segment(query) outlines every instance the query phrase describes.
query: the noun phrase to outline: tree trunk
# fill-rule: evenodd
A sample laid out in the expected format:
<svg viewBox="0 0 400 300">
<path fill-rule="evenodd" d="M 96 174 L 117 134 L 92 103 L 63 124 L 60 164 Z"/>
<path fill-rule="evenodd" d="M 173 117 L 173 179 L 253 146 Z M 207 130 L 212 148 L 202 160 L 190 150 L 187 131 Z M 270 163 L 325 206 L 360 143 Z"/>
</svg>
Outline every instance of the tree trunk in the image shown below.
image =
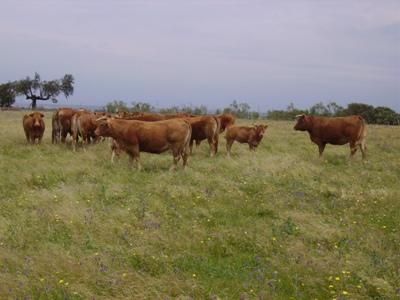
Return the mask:
<svg viewBox="0 0 400 300">
<path fill-rule="evenodd" d="M 32 109 L 36 109 L 37 105 L 37 99 L 32 99 L 32 104 L 31 102 Z"/>
</svg>

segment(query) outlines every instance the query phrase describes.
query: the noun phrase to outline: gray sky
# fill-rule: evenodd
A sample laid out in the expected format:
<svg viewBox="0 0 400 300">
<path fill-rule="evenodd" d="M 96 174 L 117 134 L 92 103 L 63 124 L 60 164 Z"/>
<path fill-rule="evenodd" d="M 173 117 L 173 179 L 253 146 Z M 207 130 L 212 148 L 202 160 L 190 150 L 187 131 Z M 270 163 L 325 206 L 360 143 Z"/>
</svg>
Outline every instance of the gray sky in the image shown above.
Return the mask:
<svg viewBox="0 0 400 300">
<path fill-rule="evenodd" d="M 282 109 L 292 101 L 296 107 L 305 108 L 320 101 L 335 101 L 342 105 L 355 101 L 388 106 L 400 112 L 400 0 L 320 1 L 295 0 L 289 1 L 253 1 L 183 0 L 179 1 L 155 0 L 132 1 L 124 0 L 1 0 L 0 21 L 0 82 L 19 79 L 39 73 L 43 80 L 61 78 L 66 72 L 75 76 L 75 92 L 71 99 L 59 98 L 61 105 L 76 104 L 101 105 L 115 99 L 127 101 L 146 101 L 158 107 L 177 105 L 205 105 L 211 108 L 226 107 L 234 100 L 248 102 L 254 110 Z"/>
</svg>

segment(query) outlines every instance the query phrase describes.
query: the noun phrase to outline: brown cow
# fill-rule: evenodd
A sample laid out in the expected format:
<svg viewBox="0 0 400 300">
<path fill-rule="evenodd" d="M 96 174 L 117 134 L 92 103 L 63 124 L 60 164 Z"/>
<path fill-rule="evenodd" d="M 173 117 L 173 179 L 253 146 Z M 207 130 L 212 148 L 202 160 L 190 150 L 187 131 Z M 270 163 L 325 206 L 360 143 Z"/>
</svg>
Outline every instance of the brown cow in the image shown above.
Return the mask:
<svg viewBox="0 0 400 300">
<path fill-rule="evenodd" d="M 365 142 L 366 132 L 366 123 L 362 116 L 357 115 L 344 117 L 321 117 L 303 114 L 296 117 L 298 121 L 294 127 L 295 130 L 306 131 L 309 133 L 311 141 L 318 145 L 319 151 L 319 155 L 321 158 L 326 144 L 342 145 L 350 143 L 350 158 L 354 155 L 357 150 L 357 146 L 359 147 L 362 153 L 362 158 L 366 158 L 366 146 Z"/>
<path fill-rule="evenodd" d="M 190 152 L 192 155 L 193 142 L 195 141 L 198 146 L 202 140 L 207 139 L 210 147 L 210 157 L 216 154 L 218 149 L 218 145 L 220 126 L 219 120 L 214 116 L 199 116 L 197 117 L 186 118 L 190 123 L 192 127 L 192 134 L 190 142 Z"/>
<path fill-rule="evenodd" d="M 24 115 L 23 120 L 23 127 L 24 129 L 27 142 L 31 142 L 33 144 L 37 140 L 38 143 L 42 143 L 41 142 L 45 129 L 45 124 L 43 119 L 45 115 L 39 112 L 32 112 L 32 113 Z"/>
<path fill-rule="evenodd" d="M 238 141 L 240 143 L 247 143 L 250 150 L 255 150 L 261 141 L 264 135 L 266 129 L 269 125 L 254 125 L 253 127 L 241 126 L 229 126 L 226 131 L 226 145 L 228 158 L 230 156 L 231 148 L 234 141 Z"/>
<path fill-rule="evenodd" d="M 79 111 L 73 115 L 71 123 L 71 129 L 73 138 L 72 143 L 73 151 L 76 151 L 76 144 L 78 141 L 80 136 L 82 137 L 83 145 L 83 149 L 85 150 L 84 145 L 90 143 L 91 141 L 94 142 L 98 139 L 94 133 L 97 127 L 96 119 L 98 118 L 98 114 L 86 111 Z"/>
<path fill-rule="evenodd" d="M 68 134 L 72 136 L 72 132 L 71 128 L 72 120 L 73 115 L 79 111 L 71 108 L 61 108 L 59 109 L 58 109 L 53 117 L 54 120 L 53 125 L 52 136 L 52 140 L 55 142 L 59 142 L 59 139 L 61 139 L 61 142 L 64 143 Z"/>
<path fill-rule="evenodd" d="M 171 149 L 174 161 L 171 168 L 175 169 L 180 158 L 182 158 L 184 169 L 186 165 L 189 152 L 189 146 L 192 130 L 189 122 L 182 119 L 177 119 L 153 122 L 148 122 L 133 120 L 127 120 L 103 117 L 97 120 L 97 128 L 94 133 L 99 136 L 110 137 L 115 140 L 117 146 L 128 154 L 131 161 L 135 160 L 140 171 L 141 167 L 139 159 L 141 152 L 146 152 L 159 154 Z"/>
</svg>

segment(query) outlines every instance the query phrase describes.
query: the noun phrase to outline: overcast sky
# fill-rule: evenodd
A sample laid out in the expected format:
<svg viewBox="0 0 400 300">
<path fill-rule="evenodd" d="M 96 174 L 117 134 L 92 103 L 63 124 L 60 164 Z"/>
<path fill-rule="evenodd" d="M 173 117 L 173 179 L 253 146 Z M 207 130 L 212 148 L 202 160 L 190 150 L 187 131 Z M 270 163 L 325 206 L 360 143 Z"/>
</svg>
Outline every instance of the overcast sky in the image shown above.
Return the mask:
<svg viewBox="0 0 400 300">
<path fill-rule="evenodd" d="M 319 102 L 335 101 L 342 105 L 355 101 L 388 106 L 400 112 L 400 0 L 318 1 L 295 0 L 289 1 L 183 0 L 179 1 L 155 0 L 132 1 L 124 0 L 1 0 L 0 19 L 0 82 L 19 79 L 39 73 L 44 80 L 59 78 L 69 72 L 75 77 L 75 93 L 70 99 L 59 97 L 60 104 L 65 106 L 69 104 L 102 105 L 115 99 L 127 102 L 146 101 L 158 107 L 177 105 L 205 105 L 211 108 L 226 107 L 234 100 L 249 103 L 254 110 L 282 109 L 292 101 L 296 107 L 305 108 Z"/>
</svg>

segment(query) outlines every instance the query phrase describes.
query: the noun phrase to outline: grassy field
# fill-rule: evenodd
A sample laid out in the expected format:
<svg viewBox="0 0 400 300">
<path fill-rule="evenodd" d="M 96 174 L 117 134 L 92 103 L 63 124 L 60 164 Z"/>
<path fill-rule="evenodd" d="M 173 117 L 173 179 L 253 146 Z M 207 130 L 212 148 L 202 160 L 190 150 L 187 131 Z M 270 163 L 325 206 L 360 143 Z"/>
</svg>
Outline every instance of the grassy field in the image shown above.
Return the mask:
<svg viewBox="0 0 400 300">
<path fill-rule="evenodd" d="M 51 113 L 47 112 L 45 137 L 41 145 L 27 145 L 22 128 L 22 112 L 0 112 L 0 299 L 293 299 L 399 299 L 400 290 L 400 127 L 368 126 L 368 160 L 362 163 L 360 153 L 349 163 L 349 146 L 326 146 L 324 161 L 318 159 L 317 146 L 311 143 L 307 133 L 293 131 L 294 122 L 270 122 L 263 141 L 255 153 L 249 151 L 246 145 L 233 144 L 231 160 L 226 157 L 225 142 L 221 135 L 220 151 L 216 157 L 208 158 L 208 145 L 203 142 L 190 159 L 188 169 L 169 172 L 173 157 L 168 153 L 161 155 L 141 154 L 142 172 L 130 169 L 126 155 L 112 166 L 108 141 L 89 147 L 85 153 L 81 148 L 74 154 L 70 145 L 52 145 L 50 137 L 51 127 Z"/>
</svg>

